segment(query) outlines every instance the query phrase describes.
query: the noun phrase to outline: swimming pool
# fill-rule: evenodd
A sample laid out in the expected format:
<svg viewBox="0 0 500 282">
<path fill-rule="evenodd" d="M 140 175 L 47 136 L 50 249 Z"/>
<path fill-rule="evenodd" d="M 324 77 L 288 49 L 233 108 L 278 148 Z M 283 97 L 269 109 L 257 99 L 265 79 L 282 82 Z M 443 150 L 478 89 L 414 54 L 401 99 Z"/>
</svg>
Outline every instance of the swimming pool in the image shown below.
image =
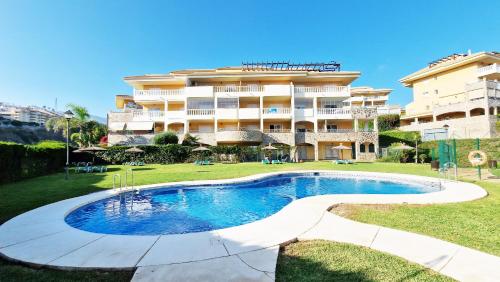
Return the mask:
<svg viewBox="0 0 500 282">
<path fill-rule="evenodd" d="M 439 191 L 438 187 L 428 185 L 398 182 L 379 179 L 344 177 L 322 173 L 301 173 L 299 174 L 285 174 L 266 177 L 258 180 L 227 184 L 222 184 L 162 187 L 138 192 L 127 192 L 83 206 L 71 212 L 65 219 L 66 223 L 73 227 L 90 232 L 110 234 L 131 235 L 148 235 L 179 234 L 215 230 L 249 223 L 272 215 L 294 200 L 310 196 L 330 194 L 417 194 Z"/>
</svg>

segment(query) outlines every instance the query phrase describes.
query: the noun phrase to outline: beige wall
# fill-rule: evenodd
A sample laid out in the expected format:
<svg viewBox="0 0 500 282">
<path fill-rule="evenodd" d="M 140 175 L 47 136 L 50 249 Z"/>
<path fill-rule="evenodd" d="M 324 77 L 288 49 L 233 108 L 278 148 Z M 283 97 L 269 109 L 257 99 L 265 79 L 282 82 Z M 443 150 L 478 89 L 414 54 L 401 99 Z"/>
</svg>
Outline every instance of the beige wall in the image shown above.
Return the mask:
<svg viewBox="0 0 500 282">
<path fill-rule="evenodd" d="M 326 159 L 328 152 L 326 151 L 331 150 L 332 146 L 338 146 L 341 142 L 319 142 L 318 147 L 319 159 Z M 339 158 L 341 157 L 344 159 L 352 159 L 352 151 L 353 150 L 350 149 L 346 150 L 342 150 L 342 154 L 339 154 Z M 351 142 L 342 142 L 342 146 L 343 145 L 349 147 L 351 146 Z"/>
<path fill-rule="evenodd" d="M 418 80 L 413 83 L 413 102 L 407 105 L 407 115 L 413 115 L 433 110 L 433 104 L 438 103 L 446 104 L 456 102 L 461 102 L 464 98 L 465 84 L 477 81 L 477 73 L 478 63 L 473 63 L 444 72 Z M 435 93 L 436 89 L 439 93 Z"/>
<path fill-rule="evenodd" d="M 259 108 L 260 106 L 260 99 L 256 98 L 258 99 L 240 99 L 239 104 L 241 109 L 242 108 Z"/>
<path fill-rule="evenodd" d="M 169 124 L 168 126 L 168 130 L 178 132 L 183 132 L 184 128 L 184 124 L 176 123 L 174 124 Z"/>
<path fill-rule="evenodd" d="M 162 111 L 164 110 L 164 104 L 162 103 L 157 103 L 153 104 L 149 103 L 144 103 L 146 104 L 140 104 L 142 105 L 144 110 L 149 110 L 158 109 Z"/>
<path fill-rule="evenodd" d="M 169 101 L 168 106 L 168 111 L 180 111 L 184 110 L 185 106 L 184 108 L 184 103 L 170 103 Z"/>
</svg>

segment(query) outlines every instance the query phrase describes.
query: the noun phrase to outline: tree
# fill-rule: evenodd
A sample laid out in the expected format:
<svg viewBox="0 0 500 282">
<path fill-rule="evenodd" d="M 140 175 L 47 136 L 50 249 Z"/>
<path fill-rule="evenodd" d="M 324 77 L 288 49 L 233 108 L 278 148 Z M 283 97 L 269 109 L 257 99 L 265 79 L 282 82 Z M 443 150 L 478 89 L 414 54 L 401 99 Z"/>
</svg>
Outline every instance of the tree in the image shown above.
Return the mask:
<svg viewBox="0 0 500 282">
<path fill-rule="evenodd" d="M 191 135 L 188 133 L 187 132 L 184 136 L 182 143 L 182 145 L 187 146 L 197 146 L 199 143 L 199 138 L 195 136 Z"/>
<path fill-rule="evenodd" d="M 153 140 L 154 144 L 158 145 L 177 144 L 178 144 L 179 140 L 177 136 L 174 132 L 169 131 L 167 132 L 161 133 L 154 136 Z"/>
<path fill-rule="evenodd" d="M 67 106 L 74 114 L 74 118 L 71 119 L 69 126 L 72 133 L 70 136 L 71 141 L 77 144 L 81 147 L 99 143 L 100 138 L 108 134 L 105 126 L 93 120 L 89 120 L 90 115 L 88 111 L 85 107 L 74 104 L 68 104 Z M 67 120 L 63 117 L 50 118 L 46 123 L 46 129 L 57 132 L 61 132 L 66 136 L 67 124 Z"/>
</svg>

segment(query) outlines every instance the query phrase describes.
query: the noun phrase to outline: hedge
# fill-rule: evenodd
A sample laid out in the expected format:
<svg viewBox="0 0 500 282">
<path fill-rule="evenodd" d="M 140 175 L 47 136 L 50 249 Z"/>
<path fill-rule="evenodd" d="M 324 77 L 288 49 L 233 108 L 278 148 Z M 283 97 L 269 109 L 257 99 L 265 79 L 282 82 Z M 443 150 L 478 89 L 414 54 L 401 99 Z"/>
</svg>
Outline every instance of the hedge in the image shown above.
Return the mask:
<svg viewBox="0 0 500 282">
<path fill-rule="evenodd" d="M 136 146 L 144 151 L 144 153 L 128 153 L 124 151 L 131 147 L 117 146 L 108 147 L 106 151 L 96 152 L 96 156 L 109 163 L 116 164 L 121 164 L 125 162 L 136 161 L 142 161 L 146 163 L 150 163 L 167 164 L 185 162 L 188 158 L 191 151 L 191 147 L 179 145 L 180 144 L 170 144 L 166 145 L 140 146 Z"/>
<path fill-rule="evenodd" d="M 379 132 L 379 146 L 383 148 L 385 147 L 389 147 L 391 144 L 396 143 L 404 143 L 410 146 L 414 146 L 415 142 L 415 135 L 420 143 L 420 139 L 421 141 L 420 133 L 416 131 L 409 131 L 389 130 L 391 131 Z"/>
<path fill-rule="evenodd" d="M 456 139 L 457 147 L 457 161 L 459 167 L 471 167 L 468 157 L 469 152 L 476 149 L 476 139 Z M 500 161 L 500 138 L 492 138 L 490 139 L 480 139 L 480 150 L 484 151 L 487 155 L 489 160 L 496 160 Z M 438 141 L 429 141 L 423 143 L 419 146 L 420 148 L 430 150 L 435 147 L 436 159 L 438 152 Z"/>
<path fill-rule="evenodd" d="M 60 171 L 64 167 L 66 160 L 66 149 L 64 143 L 55 141 L 44 141 L 34 145 L 23 145 L 10 142 L 0 142 L 0 183 L 6 183 L 19 180 L 48 174 Z"/>
</svg>

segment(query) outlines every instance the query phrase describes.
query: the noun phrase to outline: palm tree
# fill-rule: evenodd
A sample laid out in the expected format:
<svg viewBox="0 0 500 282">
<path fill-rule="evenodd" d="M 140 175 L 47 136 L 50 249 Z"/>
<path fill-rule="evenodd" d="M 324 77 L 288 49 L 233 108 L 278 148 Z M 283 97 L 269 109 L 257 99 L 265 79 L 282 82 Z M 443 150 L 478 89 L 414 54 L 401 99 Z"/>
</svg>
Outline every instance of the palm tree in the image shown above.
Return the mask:
<svg viewBox="0 0 500 282">
<path fill-rule="evenodd" d="M 105 126 L 95 121 L 89 119 L 90 115 L 88 111 L 85 107 L 74 104 L 68 104 L 67 107 L 73 112 L 75 116 L 70 122 L 70 128 L 74 133 L 70 137 L 72 141 L 80 146 L 80 147 L 98 143 L 101 137 L 107 134 Z M 66 136 L 66 119 L 63 117 L 50 118 L 46 123 L 46 129 L 62 133 Z"/>
</svg>

